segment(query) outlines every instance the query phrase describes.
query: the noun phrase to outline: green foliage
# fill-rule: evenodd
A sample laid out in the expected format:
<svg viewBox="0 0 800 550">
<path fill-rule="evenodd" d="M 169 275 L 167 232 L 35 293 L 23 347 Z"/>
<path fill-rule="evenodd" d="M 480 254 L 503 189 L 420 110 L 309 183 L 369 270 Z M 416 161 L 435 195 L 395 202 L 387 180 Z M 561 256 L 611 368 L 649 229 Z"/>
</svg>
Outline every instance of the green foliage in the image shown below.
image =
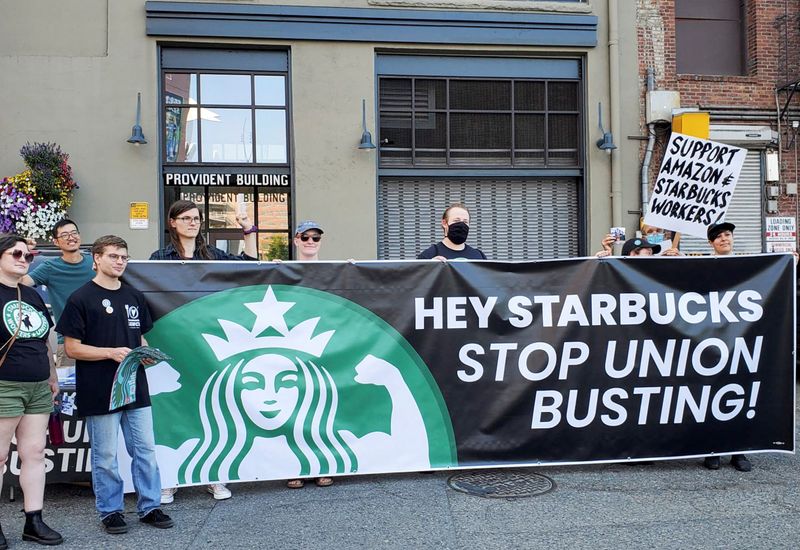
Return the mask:
<svg viewBox="0 0 800 550">
<path fill-rule="evenodd" d="M 276 259 L 289 260 L 289 253 L 288 244 L 285 237 L 275 235 L 270 238 L 267 245 L 265 259 L 269 260 Z"/>
</svg>

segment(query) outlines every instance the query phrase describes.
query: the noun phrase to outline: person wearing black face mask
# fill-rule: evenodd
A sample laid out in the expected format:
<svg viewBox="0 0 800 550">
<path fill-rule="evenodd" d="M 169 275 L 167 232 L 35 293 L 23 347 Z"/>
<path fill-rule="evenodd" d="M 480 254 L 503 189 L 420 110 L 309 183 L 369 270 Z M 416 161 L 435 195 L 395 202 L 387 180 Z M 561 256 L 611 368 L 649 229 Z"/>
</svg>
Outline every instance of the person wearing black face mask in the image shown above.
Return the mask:
<svg viewBox="0 0 800 550">
<path fill-rule="evenodd" d="M 469 231 L 470 214 L 465 205 L 459 203 L 450 205 L 444 212 L 441 223 L 445 235 L 441 242 L 433 244 L 418 255 L 417 259 L 436 259 L 442 261 L 464 259 L 487 259 L 486 255 L 480 250 L 466 244 Z"/>
</svg>

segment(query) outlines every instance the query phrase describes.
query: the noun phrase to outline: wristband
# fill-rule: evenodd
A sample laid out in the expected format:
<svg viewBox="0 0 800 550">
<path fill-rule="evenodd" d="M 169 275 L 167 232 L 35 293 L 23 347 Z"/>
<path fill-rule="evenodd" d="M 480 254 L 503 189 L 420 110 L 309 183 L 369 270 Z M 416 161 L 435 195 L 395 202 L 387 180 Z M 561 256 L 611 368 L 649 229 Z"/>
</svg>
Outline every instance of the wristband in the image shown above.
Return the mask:
<svg viewBox="0 0 800 550">
<path fill-rule="evenodd" d="M 243 231 L 243 235 L 246 235 L 257 232 L 258 231 L 258 227 L 255 225 L 253 225 L 250 229 L 244 230 Z"/>
</svg>

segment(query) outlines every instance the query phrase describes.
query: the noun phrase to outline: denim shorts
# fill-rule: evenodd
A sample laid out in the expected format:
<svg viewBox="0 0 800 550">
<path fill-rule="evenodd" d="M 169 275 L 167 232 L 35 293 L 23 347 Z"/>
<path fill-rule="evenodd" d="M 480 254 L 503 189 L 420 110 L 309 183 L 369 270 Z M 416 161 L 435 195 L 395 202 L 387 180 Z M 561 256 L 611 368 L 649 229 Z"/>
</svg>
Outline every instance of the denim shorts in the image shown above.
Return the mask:
<svg viewBox="0 0 800 550">
<path fill-rule="evenodd" d="M 53 398 L 48 381 L 32 382 L 0 381 L 0 417 L 16 417 L 25 414 L 49 414 L 53 409 Z"/>
</svg>

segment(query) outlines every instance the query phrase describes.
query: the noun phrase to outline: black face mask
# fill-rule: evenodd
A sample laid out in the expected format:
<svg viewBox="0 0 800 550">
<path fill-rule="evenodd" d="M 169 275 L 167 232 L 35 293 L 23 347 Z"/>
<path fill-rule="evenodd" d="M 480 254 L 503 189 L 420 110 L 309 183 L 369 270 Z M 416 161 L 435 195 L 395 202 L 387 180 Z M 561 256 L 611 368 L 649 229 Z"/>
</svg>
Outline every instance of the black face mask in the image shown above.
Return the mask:
<svg viewBox="0 0 800 550">
<path fill-rule="evenodd" d="M 451 242 L 457 245 L 463 244 L 467 239 L 469 231 L 469 226 L 464 222 L 456 222 L 448 225 L 447 237 Z"/>
</svg>

